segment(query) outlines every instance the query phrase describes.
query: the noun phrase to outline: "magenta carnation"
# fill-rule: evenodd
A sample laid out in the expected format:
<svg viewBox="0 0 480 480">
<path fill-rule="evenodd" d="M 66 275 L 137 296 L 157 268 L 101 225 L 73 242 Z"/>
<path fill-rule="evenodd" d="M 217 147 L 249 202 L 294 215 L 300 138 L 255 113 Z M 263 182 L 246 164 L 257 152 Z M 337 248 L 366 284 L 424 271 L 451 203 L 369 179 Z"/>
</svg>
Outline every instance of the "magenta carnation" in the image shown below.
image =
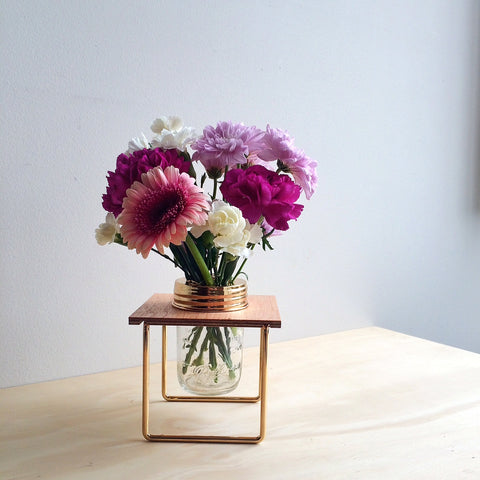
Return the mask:
<svg viewBox="0 0 480 480">
<path fill-rule="evenodd" d="M 164 151 L 159 148 L 154 149 L 146 149 L 135 151 L 130 155 L 126 154 L 122 154 L 117 157 L 117 162 L 115 172 L 109 171 L 107 178 L 108 184 L 106 192 L 103 196 L 103 207 L 106 211 L 111 212 L 117 217 L 121 213 L 123 200 L 125 198 L 127 189 L 136 181 L 140 181 L 142 174 L 155 167 L 159 166 L 164 169 L 169 166 L 173 166 L 179 169 L 180 172 L 188 172 L 190 167 L 190 163 L 174 149 Z"/>
<path fill-rule="evenodd" d="M 214 171 L 222 171 L 227 166 L 232 167 L 236 165 L 246 163 L 246 157 L 252 153 L 261 150 L 263 147 L 262 139 L 265 133 L 255 127 L 248 127 L 241 124 L 235 124 L 231 122 L 219 122 L 216 127 L 208 126 L 203 130 L 203 135 L 192 145 L 192 149 L 197 151 L 193 155 L 192 159 L 195 161 L 200 161 L 208 172 Z"/>
<path fill-rule="evenodd" d="M 294 203 L 299 197 L 301 190 L 287 175 L 280 175 L 260 165 L 256 165 L 245 169 L 236 169 L 228 171 L 220 189 L 223 195 L 224 199 L 241 210 L 244 216 L 252 224 L 256 222 L 263 216 L 270 226 L 278 230 L 284 231 L 288 229 L 288 221 L 299 217 L 303 209 L 303 205 Z"/>
</svg>

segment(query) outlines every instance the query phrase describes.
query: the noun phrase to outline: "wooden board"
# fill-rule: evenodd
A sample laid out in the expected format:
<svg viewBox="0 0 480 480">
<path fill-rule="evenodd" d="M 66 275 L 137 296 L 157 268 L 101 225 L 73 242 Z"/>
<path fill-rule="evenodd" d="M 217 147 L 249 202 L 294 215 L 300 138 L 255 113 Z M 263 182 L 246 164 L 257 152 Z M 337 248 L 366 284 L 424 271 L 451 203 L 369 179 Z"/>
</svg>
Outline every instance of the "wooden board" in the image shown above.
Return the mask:
<svg viewBox="0 0 480 480">
<path fill-rule="evenodd" d="M 195 312 L 178 309 L 172 306 L 173 294 L 154 294 L 129 317 L 129 324 L 138 325 L 144 322 L 151 325 L 214 326 L 261 327 L 267 325 L 273 328 L 281 328 L 281 322 L 279 310 L 274 296 L 248 295 L 249 304 L 246 309 L 234 312 Z"/>
</svg>

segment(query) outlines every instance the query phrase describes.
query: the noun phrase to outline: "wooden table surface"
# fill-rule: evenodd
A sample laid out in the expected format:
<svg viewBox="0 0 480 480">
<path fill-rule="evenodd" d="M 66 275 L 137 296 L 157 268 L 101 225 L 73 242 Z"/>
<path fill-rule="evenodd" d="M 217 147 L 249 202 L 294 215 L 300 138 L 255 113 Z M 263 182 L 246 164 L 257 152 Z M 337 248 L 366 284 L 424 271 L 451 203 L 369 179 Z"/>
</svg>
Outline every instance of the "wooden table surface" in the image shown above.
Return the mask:
<svg viewBox="0 0 480 480">
<path fill-rule="evenodd" d="M 267 433 L 264 442 L 258 445 L 175 444 L 145 442 L 141 435 L 141 367 L 0 390 L 0 476 L 1 480 L 58 479 L 197 479 L 369 479 L 442 480 L 480 479 L 480 355 L 377 328 L 372 327 L 270 345 L 268 370 Z M 258 425 L 258 406 L 245 404 L 168 404 L 160 399 L 160 366 L 152 367 L 152 429 L 174 432 L 250 434 Z M 252 392 L 257 386 L 257 348 L 246 349 L 244 376 L 238 393 Z M 174 390 L 176 379 L 171 373 L 169 382 Z M 174 370 L 174 363 L 169 361 L 169 369 Z"/>
</svg>

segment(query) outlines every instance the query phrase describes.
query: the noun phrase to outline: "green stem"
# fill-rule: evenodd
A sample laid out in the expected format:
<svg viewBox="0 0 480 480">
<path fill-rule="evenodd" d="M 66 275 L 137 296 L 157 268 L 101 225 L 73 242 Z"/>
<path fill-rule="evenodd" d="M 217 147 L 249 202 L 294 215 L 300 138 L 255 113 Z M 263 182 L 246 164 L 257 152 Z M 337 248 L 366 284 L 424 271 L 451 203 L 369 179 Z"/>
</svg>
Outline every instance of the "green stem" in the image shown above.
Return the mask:
<svg viewBox="0 0 480 480">
<path fill-rule="evenodd" d="M 173 263 L 176 267 L 179 266 L 177 262 L 173 259 L 168 256 L 168 255 L 162 253 L 156 249 L 154 248 L 152 248 L 152 251 L 158 254 L 164 258 L 168 260 Z"/>
<path fill-rule="evenodd" d="M 224 251 L 221 255 L 220 263 L 218 268 L 218 272 L 216 277 L 217 285 L 224 285 L 224 275 L 227 262 L 227 255 Z"/>
<path fill-rule="evenodd" d="M 230 340 L 228 337 L 228 331 L 225 327 L 225 337 L 226 343 L 224 342 L 221 331 L 220 327 L 210 327 L 212 331 L 212 339 L 217 346 L 220 355 L 222 359 L 226 365 L 229 371 L 229 375 L 230 379 L 234 379 L 236 375 L 233 366 L 233 364 L 230 353 Z"/>
<path fill-rule="evenodd" d="M 233 259 L 232 260 L 229 256 L 228 262 L 226 264 L 223 275 L 223 281 L 222 285 L 228 285 L 233 283 L 232 277 L 238 262 L 239 257 L 233 257 Z"/>
<path fill-rule="evenodd" d="M 212 336 L 218 348 L 220 355 L 230 371 L 233 367 L 229 349 L 228 350 L 223 339 L 221 331 L 219 327 L 212 327 Z"/>
<path fill-rule="evenodd" d="M 212 200 L 215 200 L 216 198 L 218 182 L 218 179 L 215 177 L 213 180 L 214 183 L 212 196 Z"/>
<path fill-rule="evenodd" d="M 246 264 L 247 258 L 244 258 L 236 274 L 235 275 L 232 279 L 232 283 L 234 282 L 240 273 L 241 273 L 244 266 Z"/>
<path fill-rule="evenodd" d="M 219 278 L 219 274 L 217 266 L 218 262 L 218 250 L 216 249 L 212 249 L 212 251 L 214 250 L 212 259 L 214 276 L 216 280 Z"/>
<path fill-rule="evenodd" d="M 189 253 L 185 246 L 183 245 L 178 246 L 170 243 L 170 249 L 174 255 L 175 258 L 180 267 L 183 271 L 187 280 L 191 280 L 197 282 L 201 282 L 202 278 L 193 259 L 189 257 Z"/>
<path fill-rule="evenodd" d="M 185 358 L 182 370 L 183 374 L 185 374 L 191 361 L 191 359 L 193 355 L 196 350 L 198 341 L 202 332 L 203 327 L 195 327 L 192 331 L 193 333 L 193 330 L 197 329 L 194 334 L 193 337 L 189 350 Z"/>
<path fill-rule="evenodd" d="M 173 263 L 176 267 L 179 266 L 177 262 L 167 255 L 162 253 L 153 247 L 151 250 L 166 259 Z M 117 233 L 114 238 L 114 243 L 118 244 L 122 246 L 128 247 L 128 244 L 123 241 L 123 239 L 120 234 Z"/>
<path fill-rule="evenodd" d="M 212 371 L 216 369 L 217 367 L 216 355 L 214 342 L 212 339 L 209 344 L 209 367 Z"/>
<path fill-rule="evenodd" d="M 212 277 L 208 269 L 204 260 L 199 251 L 191 234 L 188 232 L 185 242 L 195 261 L 205 282 L 209 286 L 213 286 L 214 284 Z"/>
<path fill-rule="evenodd" d="M 207 332 L 201 345 L 200 350 L 200 351 L 197 357 L 192 363 L 193 366 L 199 366 L 204 364 L 203 355 L 206 350 L 207 350 L 208 346 L 209 336 L 208 332 Z"/>
</svg>

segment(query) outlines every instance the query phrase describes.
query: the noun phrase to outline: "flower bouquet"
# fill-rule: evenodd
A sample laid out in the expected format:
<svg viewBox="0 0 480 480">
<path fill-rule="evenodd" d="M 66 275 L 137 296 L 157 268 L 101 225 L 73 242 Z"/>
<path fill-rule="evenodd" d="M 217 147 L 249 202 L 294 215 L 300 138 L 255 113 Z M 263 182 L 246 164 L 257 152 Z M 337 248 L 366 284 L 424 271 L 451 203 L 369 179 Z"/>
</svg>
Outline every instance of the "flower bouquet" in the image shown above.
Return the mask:
<svg viewBox="0 0 480 480">
<path fill-rule="evenodd" d="M 293 139 L 284 131 L 267 126 L 264 131 L 252 126 L 223 122 L 205 128 L 202 135 L 197 136 L 193 128 L 184 126 L 179 117 L 161 117 L 152 123 L 153 138 L 149 140 L 143 134 L 129 141 L 127 152 L 118 155 L 115 171 L 108 171 L 106 192 L 103 196 L 103 207 L 107 212 L 106 219 L 96 231 L 96 239 L 100 245 L 115 243 L 126 246 L 147 258 L 152 251 L 182 270 L 187 284 L 222 287 L 232 285 L 243 272 L 246 262 L 257 245 L 261 245 L 263 250 L 272 249 L 270 242 L 271 236 L 288 230 L 290 221 L 298 219 L 304 207 L 297 202 L 302 191 L 309 200 L 317 187 L 316 163 L 293 144 Z M 225 365 L 228 379 L 236 376 L 236 369 L 231 357 L 231 345 L 238 332 L 233 328 L 195 327 L 183 338 L 183 346 L 186 352 L 182 370 L 184 374 L 191 367 L 205 366 L 204 354 L 208 352 L 208 369 L 217 370 L 217 354 Z M 218 373 L 212 380 L 218 384 Z M 200 165 L 204 173 L 196 173 Z"/>
</svg>

